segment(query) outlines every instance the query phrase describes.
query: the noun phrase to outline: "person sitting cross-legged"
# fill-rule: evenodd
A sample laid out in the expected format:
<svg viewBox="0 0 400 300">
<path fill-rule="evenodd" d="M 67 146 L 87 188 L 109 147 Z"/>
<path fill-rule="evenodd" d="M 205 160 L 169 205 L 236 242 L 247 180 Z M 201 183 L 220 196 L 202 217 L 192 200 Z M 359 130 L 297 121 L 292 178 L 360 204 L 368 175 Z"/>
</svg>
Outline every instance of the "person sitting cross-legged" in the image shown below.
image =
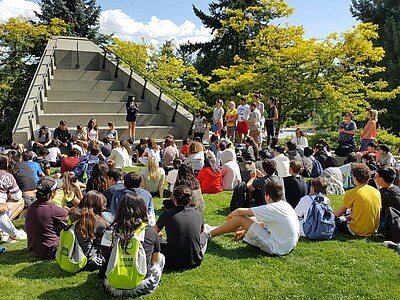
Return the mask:
<svg viewBox="0 0 400 300">
<path fill-rule="evenodd" d="M 285 190 L 285 197 L 287 201 L 294 209 L 299 202 L 301 198 L 307 194 L 307 189 L 305 181 L 303 177 L 299 174 L 301 170 L 302 165 L 300 160 L 291 160 L 289 168 L 289 172 L 291 176 L 285 177 L 283 178 Z"/>
<path fill-rule="evenodd" d="M 369 185 L 368 182 L 371 176 L 371 172 L 367 165 L 360 163 L 354 163 L 351 170 L 354 183 L 356 187 L 346 192 L 342 206 L 335 212 L 336 220 L 336 227 L 339 232 L 348 233 L 359 236 L 370 236 L 376 233 L 379 225 L 379 221 L 381 202 L 381 196 L 378 190 Z M 352 214 L 347 214 L 350 208 Z"/>
<path fill-rule="evenodd" d="M 210 238 L 213 238 L 226 233 L 235 232 L 235 239 L 239 240 L 244 237 L 244 241 L 259 248 L 266 253 L 278 255 L 285 255 L 291 252 L 297 244 L 300 234 L 299 222 L 296 214 L 293 208 L 286 201 L 282 201 L 283 191 L 283 187 L 274 181 L 270 181 L 265 184 L 265 200 L 268 204 L 250 208 L 239 208 L 228 215 L 228 221 L 216 228 L 211 229 L 209 225 L 205 226 Z"/>
</svg>

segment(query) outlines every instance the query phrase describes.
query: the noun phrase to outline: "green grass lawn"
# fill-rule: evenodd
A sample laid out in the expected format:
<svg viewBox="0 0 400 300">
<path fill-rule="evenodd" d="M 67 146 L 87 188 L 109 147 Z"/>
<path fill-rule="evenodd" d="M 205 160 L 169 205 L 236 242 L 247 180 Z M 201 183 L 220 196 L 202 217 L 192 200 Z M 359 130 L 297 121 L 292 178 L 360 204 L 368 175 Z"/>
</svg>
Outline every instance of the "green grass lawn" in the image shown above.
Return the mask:
<svg viewBox="0 0 400 300">
<path fill-rule="evenodd" d="M 282 257 L 269 256 L 256 248 L 241 242 L 235 242 L 232 235 L 214 238 L 210 243 L 202 265 L 198 269 L 164 273 L 159 286 L 154 294 L 145 297 L 149 299 L 399 299 L 400 292 L 399 277 L 400 279 L 399 256 L 395 252 L 382 246 L 383 237 L 356 238 L 339 234 L 335 241 L 313 242 L 301 238 L 293 253 Z M 46 261 L 33 258 L 28 255 L 26 249 L 26 241 L 6 246 L 8 250 L 0 255 L 0 282 L 1 290 L 0 299 L 105 299 L 96 272 L 83 272 L 76 274 L 69 274 L 61 270 L 55 261 Z M 204 217 L 207 224 L 216 225 L 222 223 L 226 218 L 232 193 L 224 192 L 216 195 L 205 195 L 206 208 Z M 338 208 L 342 201 L 342 196 L 330 197 L 334 209 Z M 161 207 L 161 199 L 154 198 L 156 209 Z M 24 225 L 23 220 L 17 220 L 16 224 L 20 227 Z"/>
</svg>

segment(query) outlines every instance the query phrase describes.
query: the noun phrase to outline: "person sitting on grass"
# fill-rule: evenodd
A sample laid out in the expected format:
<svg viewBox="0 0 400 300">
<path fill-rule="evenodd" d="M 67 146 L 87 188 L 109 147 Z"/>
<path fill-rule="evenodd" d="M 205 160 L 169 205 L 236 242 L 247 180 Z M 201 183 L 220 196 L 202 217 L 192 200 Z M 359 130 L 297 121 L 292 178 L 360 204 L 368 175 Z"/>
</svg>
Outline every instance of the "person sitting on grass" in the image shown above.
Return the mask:
<svg viewBox="0 0 400 300">
<path fill-rule="evenodd" d="M 24 151 L 22 155 L 23 159 L 30 167 L 31 168 L 34 175 L 35 181 L 37 183 L 39 182 L 39 178 L 43 176 L 44 176 L 44 174 L 40 165 L 39 164 L 39 163 L 33 161 L 33 157 L 32 152 L 28 151 Z"/>
<path fill-rule="evenodd" d="M 22 198 L 22 193 L 19 188 L 14 177 L 10 173 L 6 171 L 8 167 L 8 157 L 4 156 L 0 156 L 0 228 L 3 232 L 2 233 L 2 238 L 8 243 L 12 243 L 17 241 L 17 239 L 26 239 L 26 233 L 22 230 L 17 230 L 11 221 L 16 218 L 20 214 L 24 207 L 24 202 Z"/>
<path fill-rule="evenodd" d="M 361 159 L 362 156 L 366 154 L 370 155 L 376 160 L 378 159 L 380 154 L 378 150 L 377 149 L 378 146 L 377 145 L 375 142 L 370 142 L 369 144 L 368 142 L 367 150 L 363 151 L 360 151 L 356 153 L 358 158 Z"/>
<path fill-rule="evenodd" d="M 342 206 L 335 212 L 336 219 L 335 220 L 337 229 L 339 232 L 348 233 L 359 236 L 370 236 L 376 233 L 380 222 L 379 218 L 380 214 L 381 200 L 381 196 L 378 190 L 368 185 L 368 182 L 371 176 L 371 172 L 367 165 L 361 163 L 357 163 L 352 166 L 351 172 L 353 177 L 353 181 L 356 187 L 346 192 Z M 348 214 L 348 209 L 352 210 L 350 214 Z"/>
<path fill-rule="evenodd" d="M 330 204 L 330 199 L 322 195 L 322 193 L 325 193 L 328 183 L 326 179 L 321 177 L 317 177 L 311 181 L 310 190 L 309 194 L 301 198 L 299 202 L 295 208 L 295 211 L 299 219 L 300 223 L 300 232 L 301 236 L 305 236 L 303 229 L 303 225 L 307 218 L 308 212 L 314 200 L 318 196 L 324 197 L 324 203 L 331 205 Z"/>
<path fill-rule="evenodd" d="M 342 174 L 342 178 L 343 184 L 344 189 L 354 188 L 354 185 L 352 180 L 351 169 L 352 165 L 357 162 L 357 157 L 355 152 L 352 152 L 348 154 L 345 161 L 345 164 L 339 167 L 340 170 Z"/>
<path fill-rule="evenodd" d="M 389 147 L 385 145 L 381 145 L 379 148 L 379 156 L 377 160 L 378 165 L 383 166 L 394 166 L 396 165 L 396 161 L 393 155 L 390 151 L 390 149 Z"/>
<path fill-rule="evenodd" d="M 205 156 L 204 163 L 204 167 L 200 171 L 197 176 L 200 183 L 202 193 L 208 193 L 210 194 L 222 192 L 222 174 L 216 165 L 214 157 L 209 156 Z"/>
<path fill-rule="evenodd" d="M 50 176 L 51 168 L 49 161 L 48 162 L 47 157 L 49 153 L 48 149 L 44 148 L 40 148 L 39 153 L 39 155 L 35 160 L 40 166 L 45 177 L 46 176 Z"/>
<path fill-rule="evenodd" d="M 177 269 L 198 267 L 202 263 L 203 257 L 207 247 L 208 235 L 203 232 L 204 222 L 202 213 L 190 205 L 192 201 L 192 193 L 190 188 L 184 185 L 180 185 L 175 188 L 171 198 L 176 206 L 164 212 L 159 218 L 155 226 L 156 231 L 160 234 L 161 230 L 165 227 L 167 240 L 161 240 L 161 252 L 165 255 L 166 261 L 166 268 Z"/>
<path fill-rule="evenodd" d="M 80 187 L 79 181 L 72 182 L 71 177 L 74 175 L 69 172 L 63 172 L 60 179 L 63 181 L 63 187 L 56 189 L 56 194 L 50 202 L 62 208 L 69 210 L 67 203 L 72 203 L 76 207 L 79 203 L 83 196 Z M 76 196 L 74 190 L 78 192 Z"/>
<path fill-rule="evenodd" d="M 154 292 L 160 281 L 165 262 L 165 258 L 160 252 L 160 242 L 156 231 L 153 226 L 149 226 L 148 211 L 147 206 L 141 197 L 137 194 L 128 192 L 121 198 L 116 216 L 108 231 L 104 234 L 101 246 L 105 261 L 99 273 L 99 278 L 104 280 L 102 286 L 105 293 L 113 297 L 121 296 L 126 297 L 136 297 Z M 112 259 L 112 250 L 117 237 L 119 239 L 119 243 L 124 252 L 129 253 L 131 246 L 131 239 L 136 230 L 142 226 L 146 226 L 137 234 L 137 238 L 143 247 L 146 255 L 147 273 L 142 282 L 136 287 L 132 289 L 119 289 L 112 287 L 106 277 L 106 273 L 110 259 Z"/>
<path fill-rule="evenodd" d="M 30 205 L 25 216 L 25 229 L 27 234 L 28 244 L 28 253 L 35 257 L 46 259 L 52 259 L 54 258 L 59 245 L 59 230 L 61 222 L 67 222 L 68 218 L 68 211 L 50 202 L 55 195 L 57 188 L 62 188 L 63 184 L 62 180 L 49 177 L 43 177 L 40 181 L 37 187 L 37 200 Z"/>
<path fill-rule="evenodd" d="M 305 181 L 303 177 L 299 175 L 301 168 L 301 160 L 291 160 L 289 168 L 289 172 L 291 176 L 285 177 L 283 179 L 284 183 L 285 197 L 287 201 L 294 209 L 299 202 L 301 198 L 307 194 L 307 189 Z"/>
<path fill-rule="evenodd" d="M 144 201 L 146 205 L 148 212 L 148 216 L 149 224 L 153 226 L 155 223 L 155 215 L 153 199 L 151 194 L 147 191 L 141 188 L 140 187 L 142 178 L 141 175 L 135 172 L 130 172 L 125 175 L 123 179 L 125 188 L 120 190 L 115 191 L 110 206 L 110 211 L 113 216 L 116 216 L 120 202 L 125 193 L 134 193 L 140 196 Z"/>
<path fill-rule="evenodd" d="M 157 157 L 151 156 L 153 157 L 149 157 L 147 167 L 142 169 L 140 172 L 142 178 L 141 183 L 141 187 L 149 192 L 153 196 L 158 196 L 162 199 L 164 194 L 164 189 L 165 173 L 164 169 L 159 167 L 159 163 Z"/>
<path fill-rule="evenodd" d="M 280 255 L 285 255 L 291 252 L 297 244 L 300 234 L 299 222 L 296 214 L 290 204 L 282 200 L 283 190 L 282 186 L 271 180 L 265 184 L 265 200 L 267 204 L 251 208 L 239 208 L 228 215 L 228 221 L 216 228 L 212 229 L 208 226 L 205 226 L 209 235 L 210 239 L 226 233 L 235 232 L 235 241 L 244 238 L 244 241 L 259 248 L 263 251 L 269 254 Z"/>
<path fill-rule="evenodd" d="M 285 177 L 290 176 L 289 169 L 289 165 L 290 161 L 288 157 L 284 155 L 284 149 L 282 146 L 278 145 L 274 147 L 274 157 L 273 159 L 276 163 L 276 169 L 278 176 L 282 178 Z"/>
<path fill-rule="evenodd" d="M 101 241 L 104 231 L 108 225 L 106 221 L 102 217 L 102 211 L 106 204 L 106 198 L 98 191 L 93 190 L 89 192 L 83 197 L 78 206 L 70 210 L 69 216 L 72 222 L 77 221 L 75 228 L 78 242 L 87 258 L 88 258 L 87 263 L 83 270 L 92 271 L 99 269 L 103 265 L 104 261 L 103 255 L 101 253 Z"/>
</svg>

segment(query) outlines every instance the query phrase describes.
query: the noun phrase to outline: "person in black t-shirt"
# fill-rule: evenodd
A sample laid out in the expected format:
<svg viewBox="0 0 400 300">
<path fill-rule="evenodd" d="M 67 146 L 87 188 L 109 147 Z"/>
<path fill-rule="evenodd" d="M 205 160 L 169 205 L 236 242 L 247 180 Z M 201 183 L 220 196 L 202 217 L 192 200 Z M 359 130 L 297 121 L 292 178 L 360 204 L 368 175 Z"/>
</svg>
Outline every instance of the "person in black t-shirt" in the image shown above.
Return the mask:
<svg viewBox="0 0 400 300">
<path fill-rule="evenodd" d="M 194 207 L 190 206 L 192 196 L 191 189 L 183 185 L 175 187 L 172 198 L 176 206 L 164 212 L 159 218 L 155 226 L 156 231 L 159 232 L 165 227 L 167 235 L 167 241 L 161 240 L 161 252 L 165 255 L 166 261 L 166 268 L 174 269 L 193 268 L 199 266 L 202 262 L 204 254 L 206 250 L 208 239 L 207 233 L 203 232 L 204 226 L 203 214 Z"/>
<path fill-rule="evenodd" d="M 377 171 L 375 177 L 375 181 L 376 185 L 380 192 L 382 204 L 381 219 L 382 222 L 386 217 L 386 211 L 390 206 L 400 211 L 400 187 L 393 184 L 396 177 L 396 172 L 394 168 L 390 167 L 383 167 Z"/>
<path fill-rule="evenodd" d="M 307 189 L 306 184 L 302 176 L 299 174 L 301 170 L 302 165 L 301 161 L 297 160 L 291 160 L 289 167 L 289 172 L 291 176 L 285 177 L 283 178 L 284 182 L 285 190 L 285 197 L 287 202 L 294 208 L 296 207 L 300 200 L 303 196 L 307 195 Z"/>
<path fill-rule="evenodd" d="M 278 111 L 276 105 L 276 99 L 272 96 L 268 98 L 266 111 L 267 115 L 265 120 L 265 124 L 267 133 L 267 146 L 269 146 L 270 142 L 270 138 L 271 140 L 273 136 L 274 138 L 274 125 L 275 123 L 278 119 Z"/>
</svg>

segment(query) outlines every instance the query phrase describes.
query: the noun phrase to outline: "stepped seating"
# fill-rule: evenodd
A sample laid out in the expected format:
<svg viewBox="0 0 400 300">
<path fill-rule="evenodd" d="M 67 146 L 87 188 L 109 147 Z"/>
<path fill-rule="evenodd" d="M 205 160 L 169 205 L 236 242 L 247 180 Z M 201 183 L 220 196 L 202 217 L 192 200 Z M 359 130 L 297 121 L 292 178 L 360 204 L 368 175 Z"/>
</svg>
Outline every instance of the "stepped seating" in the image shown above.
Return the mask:
<svg viewBox="0 0 400 300">
<path fill-rule="evenodd" d="M 106 124 L 110 121 L 114 123 L 121 139 L 128 139 L 125 104 L 129 94 L 135 94 L 139 111 L 136 126 L 136 139 L 143 137 L 151 137 L 157 140 L 163 140 L 167 134 L 172 134 L 178 139 L 186 138 L 192 119 L 192 115 L 181 107 L 174 114 L 175 103 L 153 86 L 134 73 L 129 80 L 129 70 L 116 64 L 114 60 L 105 59 L 101 49 L 86 39 L 67 37 L 58 37 L 50 41 L 46 49 L 53 49 L 53 56 L 47 64 L 52 66 L 52 71 L 46 79 L 46 89 L 43 99 L 32 104 L 32 98 L 39 94 L 39 90 L 35 91 L 32 87 L 39 86 L 40 78 L 34 78 L 33 82 L 13 131 L 13 142 L 26 143 L 27 139 L 32 139 L 30 132 L 37 129 L 42 125 L 46 125 L 53 130 L 58 126 L 60 120 L 65 120 L 69 129 L 74 130 L 79 123 L 85 126 L 91 118 L 96 118 L 99 129 L 99 138 L 101 139 L 108 128 Z M 37 74 L 44 69 L 45 65 L 39 65 Z M 35 115 L 35 105 L 41 104 L 39 109 Z M 75 51 L 79 42 L 79 54 Z M 28 121 L 28 116 L 36 122 Z M 114 77 L 118 69 L 118 78 Z M 128 81 L 133 83 L 128 85 Z"/>
</svg>

